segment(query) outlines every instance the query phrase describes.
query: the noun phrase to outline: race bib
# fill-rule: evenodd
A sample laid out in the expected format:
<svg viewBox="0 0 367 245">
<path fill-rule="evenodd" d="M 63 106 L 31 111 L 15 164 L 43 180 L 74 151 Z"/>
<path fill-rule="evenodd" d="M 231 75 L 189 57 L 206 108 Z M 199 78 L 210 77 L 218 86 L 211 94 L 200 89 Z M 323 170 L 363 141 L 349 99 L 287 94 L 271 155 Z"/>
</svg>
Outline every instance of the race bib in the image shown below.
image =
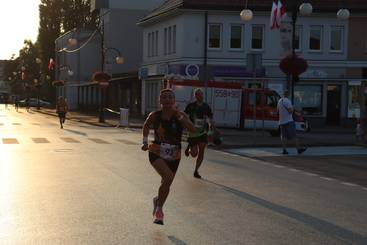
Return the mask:
<svg viewBox="0 0 367 245">
<path fill-rule="evenodd" d="M 205 125 L 205 120 L 203 119 L 199 119 L 195 118 L 194 122 L 194 126 L 197 128 L 203 128 Z"/>
<path fill-rule="evenodd" d="M 176 145 L 172 145 L 164 143 L 161 143 L 160 146 L 160 156 L 162 159 L 169 160 L 176 160 L 177 153 L 178 149 Z"/>
</svg>

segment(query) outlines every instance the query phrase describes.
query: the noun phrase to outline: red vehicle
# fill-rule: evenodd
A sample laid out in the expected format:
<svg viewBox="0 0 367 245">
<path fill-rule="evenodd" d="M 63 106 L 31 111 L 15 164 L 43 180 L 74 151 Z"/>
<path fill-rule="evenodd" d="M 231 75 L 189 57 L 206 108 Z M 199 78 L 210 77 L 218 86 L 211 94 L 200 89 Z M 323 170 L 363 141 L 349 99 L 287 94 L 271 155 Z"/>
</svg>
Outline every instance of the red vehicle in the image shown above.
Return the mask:
<svg viewBox="0 0 367 245">
<path fill-rule="evenodd" d="M 263 129 L 270 132 L 271 136 L 275 136 L 279 135 L 279 127 L 278 122 L 279 116 L 277 110 L 277 104 L 280 98 L 280 97 L 276 91 L 268 89 L 249 89 L 245 88 L 247 89 L 243 89 L 242 98 L 242 108 L 241 115 L 240 128 L 252 129 L 256 126 L 257 129 Z M 309 125 L 307 120 L 303 116 L 301 112 L 295 110 L 293 117 L 296 123 L 296 129 L 300 131 L 309 131 Z"/>
</svg>

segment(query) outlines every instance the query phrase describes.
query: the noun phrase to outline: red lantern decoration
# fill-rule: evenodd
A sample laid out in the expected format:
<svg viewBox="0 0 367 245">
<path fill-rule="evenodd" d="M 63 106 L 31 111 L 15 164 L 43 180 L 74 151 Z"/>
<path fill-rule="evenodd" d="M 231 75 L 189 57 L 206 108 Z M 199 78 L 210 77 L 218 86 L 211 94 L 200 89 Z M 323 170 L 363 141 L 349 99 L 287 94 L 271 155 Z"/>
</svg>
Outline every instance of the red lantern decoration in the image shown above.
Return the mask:
<svg viewBox="0 0 367 245">
<path fill-rule="evenodd" d="M 294 75 L 292 76 L 297 77 L 308 69 L 308 64 L 306 60 L 302 58 L 295 55 L 294 56 L 291 54 L 282 59 L 279 65 L 280 68 L 285 74 L 290 75 Z"/>
<path fill-rule="evenodd" d="M 55 86 L 64 86 L 65 85 L 65 81 L 61 80 L 56 80 L 52 82 L 52 85 Z"/>
<path fill-rule="evenodd" d="M 109 85 L 109 81 L 111 78 L 112 77 L 108 74 L 101 71 L 99 71 L 95 72 L 92 76 L 92 80 L 94 81 L 97 81 L 99 85 L 99 86 L 103 87 L 107 87 Z"/>
</svg>

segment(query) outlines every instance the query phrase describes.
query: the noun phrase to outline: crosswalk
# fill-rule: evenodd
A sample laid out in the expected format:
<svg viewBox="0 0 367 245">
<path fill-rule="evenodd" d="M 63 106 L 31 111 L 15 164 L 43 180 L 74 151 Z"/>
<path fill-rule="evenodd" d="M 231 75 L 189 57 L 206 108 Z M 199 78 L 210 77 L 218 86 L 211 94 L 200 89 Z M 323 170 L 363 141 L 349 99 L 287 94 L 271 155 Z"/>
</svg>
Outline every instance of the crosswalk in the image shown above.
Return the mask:
<svg viewBox="0 0 367 245">
<path fill-rule="evenodd" d="M 25 142 L 31 142 L 35 144 L 49 144 L 54 143 L 59 140 L 60 140 L 65 143 L 73 144 L 77 143 L 78 144 L 86 143 L 105 144 L 110 144 L 121 143 L 131 145 L 139 145 L 139 143 L 131 140 L 125 139 L 111 139 L 107 140 L 98 138 L 82 138 L 64 137 L 60 137 L 51 139 L 39 137 L 22 138 L 8 137 L 6 138 L 0 138 L 0 145 L 19 145 Z"/>
</svg>

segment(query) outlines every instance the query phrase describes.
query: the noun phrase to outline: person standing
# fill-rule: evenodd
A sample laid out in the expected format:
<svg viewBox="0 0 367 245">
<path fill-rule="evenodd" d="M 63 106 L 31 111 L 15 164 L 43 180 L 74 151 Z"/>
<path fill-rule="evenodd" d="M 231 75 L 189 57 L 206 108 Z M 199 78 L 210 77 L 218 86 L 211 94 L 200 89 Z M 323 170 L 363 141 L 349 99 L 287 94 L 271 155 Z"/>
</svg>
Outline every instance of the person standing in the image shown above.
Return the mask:
<svg viewBox="0 0 367 245">
<path fill-rule="evenodd" d="M 162 225 L 164 216 L 163 211 L 163 207 L 170 191 L 170 187 L 173 181 L 180 162 L 181 154 L 181 141 L 183 128 L 185 128 L 192 132 L 196 130 L 194 126 L 184 113 L 174 108 L 175 102 L 175 96 L 172 90 L 168 89 L 163 89 L 160 93 L 160 98 L 161 110 L 150 113 L 143 125 L 143 144 L 141 148 L 144 151 L 149 151 L 149 161 L 153 167 L 161 177 L 161 184 L 158 191 L 158 196 L 153 198 L 153 211 L 154 223 Z M 154 140 L 152 144 L 148 145 L 148 136 L 151 127 L 154 131 Z"/>
<path fill-rule="evenodd" d="M 204 98 L 203 91 L 199 88 L 194 91 L 195 101 L 187 105 L 184 111 L 187 114 L 197 130 L 195 133 L 189 133 L 188 141 L 188 145 L 185 151 L 185 155 L 188 156 L 190 155 L 194 158 L 196 158 L 196 164 L 193 176 L 200 179 L 201 177 L 198 171 L 203 161 L 204 157 L 205 149 L 208 143 L 208 130 L 212 128 L 213 121 L 212 123 L 213 114 L 211 109 L 209 105 L 204 102 Z"/>
<path fill-rule="evenodd" d="M 58 99 L 58 101 L 56 107 L 56 113 L 58 114 L 60 123 L 60 128 L 62 129 L 63 127 L 64 122 L 65 124 L 66 115 L 68 111 L 68 106 L 65 98 L 61 96 Z"/>
<path fill-rule="evenodd" d="M 296 126 L 292 115 L 294 111 L 294 108 L 291 102 L 288 98 L 289 94 L 289 90 L 285 90 L 282 98 L 278 100 L 277 108 L 279 116 L 279 124 L 281 135 L 281 141 L 283 150 L 281 154 L 285 155 L 289 154 L 287 150 L 287 142 L 290 140 L 294 140 L 298 154 L 302 154 L 307 148 L 305 147 L 301 147 L 299 140 L 296 133 Z"/>
</svg>

